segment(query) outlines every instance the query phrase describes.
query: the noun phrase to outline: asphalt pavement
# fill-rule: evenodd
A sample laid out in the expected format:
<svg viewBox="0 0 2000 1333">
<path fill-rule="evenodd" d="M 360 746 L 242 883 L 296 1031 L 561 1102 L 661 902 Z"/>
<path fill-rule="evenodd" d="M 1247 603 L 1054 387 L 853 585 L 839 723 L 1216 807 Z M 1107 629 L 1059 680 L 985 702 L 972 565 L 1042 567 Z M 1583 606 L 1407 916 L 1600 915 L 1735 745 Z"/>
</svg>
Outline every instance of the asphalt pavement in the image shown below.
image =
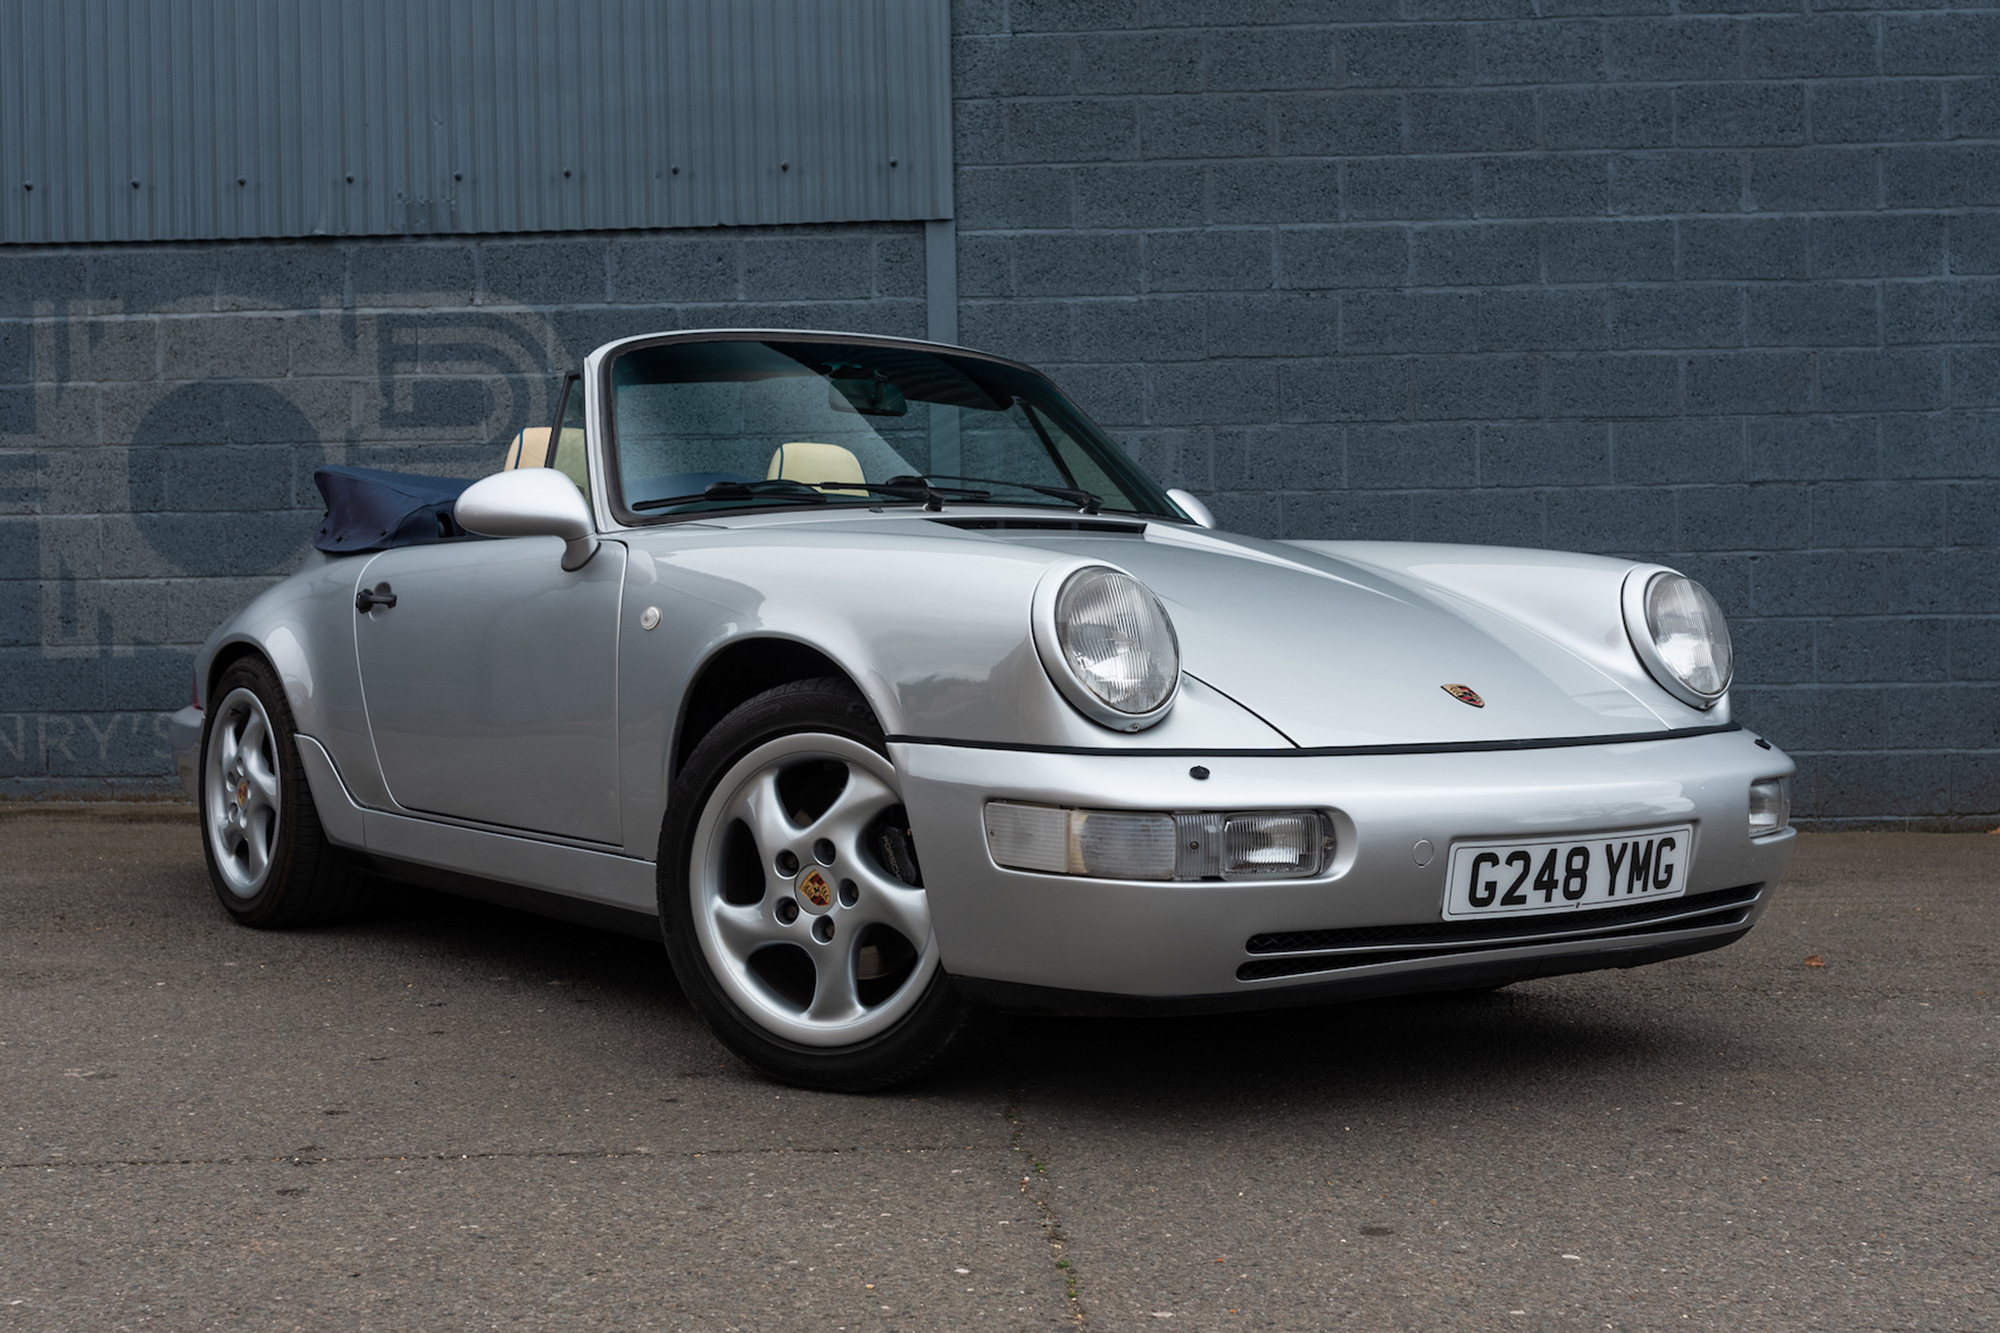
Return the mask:
<svg viewBox="0 0 2000 1333">
<path fill-rule="evenodd" d="M 1494 994 L 1193 1020 L 998 1023 L 969 1065 L 921 1086 L 871 1098 L 806 1094 L 761 1082 L 711 1040 L 678 992 L 657 946 L 412 890 L 344 928 L 266 934 L 233 926 L 213 900 L 189 814 L 0 812 L 0 1329 L 1052 1329 L 1255 1330 L 1992 1329 L 2000 1326 L 1999 836 L 1810 834 L 1760 927 L 1731 949 L 1639 970 L 1528 982 Z"/>
</svg>

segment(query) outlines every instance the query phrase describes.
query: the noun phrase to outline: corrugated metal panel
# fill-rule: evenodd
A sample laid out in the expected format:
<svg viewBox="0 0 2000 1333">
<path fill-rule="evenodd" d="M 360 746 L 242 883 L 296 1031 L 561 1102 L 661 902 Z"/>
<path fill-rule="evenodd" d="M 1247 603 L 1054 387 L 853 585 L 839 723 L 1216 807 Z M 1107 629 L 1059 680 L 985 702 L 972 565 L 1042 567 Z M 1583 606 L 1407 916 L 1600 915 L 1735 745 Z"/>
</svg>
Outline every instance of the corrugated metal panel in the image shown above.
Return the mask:
<svg viewBox="0 0 2000 1333">
<path fill-rule="evenodd" d="M 941 218 L 951 216 L 948 0 L 0 0 L 0 243 L 582 230 Z"/>
</svg>

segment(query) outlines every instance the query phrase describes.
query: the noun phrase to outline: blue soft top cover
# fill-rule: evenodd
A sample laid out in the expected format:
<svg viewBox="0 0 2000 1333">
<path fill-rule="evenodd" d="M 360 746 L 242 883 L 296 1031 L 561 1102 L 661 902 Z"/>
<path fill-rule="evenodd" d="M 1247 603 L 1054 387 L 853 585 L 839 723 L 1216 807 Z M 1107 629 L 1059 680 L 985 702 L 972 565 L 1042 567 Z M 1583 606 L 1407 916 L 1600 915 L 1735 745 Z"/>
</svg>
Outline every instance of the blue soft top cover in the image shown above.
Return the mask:
<svg viewBox="0 0 2000 1333">
<path fill-rule="evenodd" d="M 453 512 L 457 498 L 472 482 L 468 479 L 414 475 L 343 465 L 324 465 L 315 470 L 314 479 L 327 504 L 327 515 L 313 542 L 320 551 L 336 554 L 353 553 L 466 538 L 472 535 L 457 525 Z"/>
</svg>

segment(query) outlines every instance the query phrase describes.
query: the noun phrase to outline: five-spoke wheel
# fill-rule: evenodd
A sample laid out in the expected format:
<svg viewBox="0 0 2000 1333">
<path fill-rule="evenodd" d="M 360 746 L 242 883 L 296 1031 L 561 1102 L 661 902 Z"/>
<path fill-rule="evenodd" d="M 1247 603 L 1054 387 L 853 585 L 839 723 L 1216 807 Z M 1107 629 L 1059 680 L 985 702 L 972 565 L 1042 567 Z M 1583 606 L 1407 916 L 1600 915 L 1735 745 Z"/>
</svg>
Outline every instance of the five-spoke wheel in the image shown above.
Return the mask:
<svg viewBox="0 0 2000 1333">
<path fill-rule="evenodd" d="M 699 899 L 698 929 L 703 953 L 733 1000 L 771 1032 L 816 1047 L 846 1045 L 886 1029 L 911 1008 L 936 966 L 937 955 L 893 767 L 876 751 L 841 736 L 801 732 L 762 744 L 737 762 L 720 782 L 695 835 L 694 889 Z"/>
<path fill-rule="evenodd" d="M 660 852 L 661 913 L 670 956 L 684 988 L 720 1038 L 745 1059 L 774 1077 L 805 1086 L 855 1090 L 898 1082 L 934 1064 L 962 1036 L 969 1015 L 941 968 L 913 831 L 879 727 L 861 697 L 843 680 L 816 680 L 780 686 L 743 704 L 714 727 L 690 756 L 670 796 Z"/>
<path fill-rule="evenodd" d="M 201 759 L 200 810 L 205 855 L 218 899 L 234 918 L 248 926 L 281 927 L 330 922 L 354 913 L 366 899 L 367 882 L 324 837 L 308 784 L 298 764 L 295 726 L 281 681 L 266 660 L 248 655 L 228 664 L 211 690 Z"/>
<path fill-rule="evenodd" d="M 204 815 L 213 859 L 223 887 L 243 900 L 255 897 L 270 873 L 277 841 L 281 811 L 276 749 L 272 724 L 264 704 L 250 688 L 238 686 L 215 706 L 204 768 Z"/>
</svg>

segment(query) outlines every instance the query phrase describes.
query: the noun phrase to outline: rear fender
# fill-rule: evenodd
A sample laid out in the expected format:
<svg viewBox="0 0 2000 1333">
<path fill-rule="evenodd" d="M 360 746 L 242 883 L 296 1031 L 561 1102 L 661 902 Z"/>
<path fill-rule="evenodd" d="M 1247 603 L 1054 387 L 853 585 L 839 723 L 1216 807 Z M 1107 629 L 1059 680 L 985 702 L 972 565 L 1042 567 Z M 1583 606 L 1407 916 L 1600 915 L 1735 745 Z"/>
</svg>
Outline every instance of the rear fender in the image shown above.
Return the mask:
<svg viewBox="0 0 2000 1333">
<path fill-rule="evenodd" d="M 202 707 L 211 707 L 217 683 L 230 662 L 249 652 L 264 657 L 278 673 L 298 732 L 319 739 L 359 803 L 389 805 L 369 736 L 355 652 L 354 593 L 368 562 L 365 558 L 322 556 L 315 552 L 301 570 L 259 595 L 217 629 L 198 655 L 195 667 Z"/>
</svg>

